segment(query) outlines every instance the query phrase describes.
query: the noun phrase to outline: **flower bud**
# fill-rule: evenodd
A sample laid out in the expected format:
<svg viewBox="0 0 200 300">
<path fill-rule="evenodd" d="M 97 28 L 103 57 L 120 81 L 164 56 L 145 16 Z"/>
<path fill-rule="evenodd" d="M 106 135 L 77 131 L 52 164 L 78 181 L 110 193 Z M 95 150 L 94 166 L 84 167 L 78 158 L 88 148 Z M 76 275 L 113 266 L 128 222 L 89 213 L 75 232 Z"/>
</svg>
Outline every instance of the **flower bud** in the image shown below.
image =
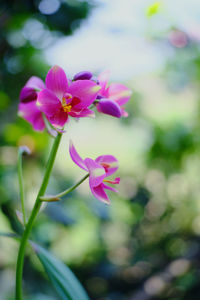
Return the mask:
<svg viewBox="0 0 200 300">
<path fill-rule="evenodd" d="M 90 80 L 92 78 L 93 74 L 89 71 L 82 71 L 80 72 L 76 74 L 75 74 L 73 79 L 74 81 L 79 80 Z"/>
<path fill-rule="evenodd" d="M 37 99 L 37 93 L 34 88 L 28 87 L 24 86 L 26 87 L 23 87 L 20 93 L 20 99 L 22 103 L 27 103 L 33 101 Z"/>
<path fill-rule="evenodd" d="M 21 154 L 24 155 L 22 154 L 30 155 L 31 154 L 31 150 L 27 147 L 29 146 L 24 145 L 22 146 L 20 146 L 19 149 L 20 154 Z"/>
<path fill-rule="evenodd" d="M 121 110 L 119 105 L 114 101 L 106 98 L 101 98 L 97 105 L 97 110 L 102 113 L 110 115 L 114 117 L 120 118 L 121 116 Z"/>
</svg>

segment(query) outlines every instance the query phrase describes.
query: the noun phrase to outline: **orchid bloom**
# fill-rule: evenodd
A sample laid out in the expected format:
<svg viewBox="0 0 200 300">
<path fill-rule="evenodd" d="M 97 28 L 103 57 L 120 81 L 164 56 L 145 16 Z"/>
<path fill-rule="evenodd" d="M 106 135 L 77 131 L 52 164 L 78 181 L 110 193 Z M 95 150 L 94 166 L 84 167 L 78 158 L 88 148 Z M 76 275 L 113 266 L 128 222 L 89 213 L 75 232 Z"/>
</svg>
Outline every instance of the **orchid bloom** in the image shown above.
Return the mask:
<svg viewBox="0 0 200 300">
<path fill-rule="evenodd" d="M 89 173 L 89 183 L 91 191 L 95 198 L 99 200 L 108 204 L 110 203 L 110 201 L 105 191 L 107 189 L 116 192 L 118 191 L 114 188 L 109 186 L 105 183 L 115 184 L 119 184 L 120 180 L 119 176 L 113 180 L 107 180 L 106 178 L 116 172 L 118 168 L 118 161 L 114 156 L 110 155 L 103 155 L 98 157 L 94 160 L 90 158 L 85 158 L 84 160 L 80 157 L 71 141 L 69 149 L 70 155 L 75 164 L 76 164 L 81 168 Z"/>
<path fill-rule="evenodd" d="M 84 117 L 94 116 L 94 112 L 87 107 L 92 104 L 96 97 L 100 88 L 100 87 L 90 80 L 78 80 L 71 82 L 67 79 L 66 75 L 63 69 L 58 66 L 53 66 L 49 71 L 46 78 L 46 88 L 39 93 L 37 101 L 37 105 L 40 111 L 45 114 L 52 125 L 60 127 L 63 127 L 67 121 L 69 116 L 77 118 Z"/>
<path fill-rule="evenodd" d="M 116 83 L 111 83 L 108 87 L 108 83 L 109 73 L 108 71 L 101 73 L 98 78 L 99 84 L 101 88 L 97 97 L 98 101 L 97 108 L 98 111 L 105 114 L 111 115 L 115 117 L 119 118 L 122 116 L 127 117 L 128 113 L 124 110 L 124 106 L 129 100 L 132 93 L 132 91 L 124 85 Z"/>
<path fill-rule="evenodd" d="M 20 102 L 18 110 L 18 115 L 23 118 L 31 124 L 36 131 L 40 131 L 44 130 L 45 126 L 41 111 L 40 111 L 36 105 L 36 101 L 38 96 L 39 91 L 45 88 L 45 84 L 44 83 L 39 77 L 33 76 L 27 81 L 27 82 L 20 92 Z"/>
</svg>

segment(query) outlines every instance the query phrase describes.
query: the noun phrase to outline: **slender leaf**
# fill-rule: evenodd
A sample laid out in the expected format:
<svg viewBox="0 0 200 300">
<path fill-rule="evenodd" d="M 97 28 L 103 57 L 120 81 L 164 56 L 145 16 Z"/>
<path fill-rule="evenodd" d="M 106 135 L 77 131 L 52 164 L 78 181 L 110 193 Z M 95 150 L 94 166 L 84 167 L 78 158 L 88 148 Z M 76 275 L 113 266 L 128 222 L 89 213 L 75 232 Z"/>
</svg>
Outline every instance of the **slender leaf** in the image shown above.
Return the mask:
<svg viewBox="0 0 200 300">
<path fill-rule="evenodd" d="M 13 238 L 17 240 L 20 240 L 20 236 L 18 234 L 7 232 L 0 232 L 0 236 L 4 237 Z"/>
<path fill-rule="evenodd" d="M 86 293 L 82 286 L 78 280 L 69 268 L 63 263 L 55 257 L 42 247 L 32 243 L 34 249 L 35 249 L 36 253 L 42 264 L 52 284 L 56 290 L 58 294 L 62 300 L 89 300 L 89 298 Z"/>
</svg>

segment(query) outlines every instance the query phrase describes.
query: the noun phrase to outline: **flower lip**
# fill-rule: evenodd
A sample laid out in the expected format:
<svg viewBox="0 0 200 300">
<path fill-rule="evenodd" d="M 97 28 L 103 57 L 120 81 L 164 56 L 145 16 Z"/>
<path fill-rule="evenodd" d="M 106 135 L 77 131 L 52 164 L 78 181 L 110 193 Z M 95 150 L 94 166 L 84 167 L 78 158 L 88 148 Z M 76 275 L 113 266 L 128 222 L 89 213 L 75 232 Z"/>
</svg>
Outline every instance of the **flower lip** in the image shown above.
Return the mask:
<svg viewBox="0 0 200 300">
<path fill-rule="evenodd" d="M 119 184 L 120 180 L 119 176 L 113 180 L 105 179 L 117 171 L 118 167 L 118 161 L 114 156 L 110 155 L 103 155 L 98 157 L 94 160 L 90 158 L 83 159 L 80 157 L 71 141 L 70 140 L 70 145 L 69 149 L 70 155 L 75 164 L 89 173 L 89 184 L 91 191 L 95 198 L 99 200 L 108 204 L 110 203 L 109 199 L 105 191 L 106 189 L 114 192 L 118 191 L 114 188 L 106 184 L 106 183 L 111 184 Z"/>
<path fill-rule="evenodd" d="M 103 162 L 99 163 L 102 165 L 100 166 L 103 166 L 106 172 L 107 172 L 110 167 L 110 164 Z"/>
<path fill-rule="evenodd" d="M 66 92 L 67 93 L 64 93 L 62 100 L 64 99 L 67 103 L 71 102 L 72 96 L 70 93 Z"/>
<path fill-rule="evenodd" d="M 119 184 L 120 182 L 120 177 L 116 177 L 114 180 L 110 180 L 104 179 L 103 182 L 106 182 L 112 184 Z"/>
<path fill-rule="evenodd" d="M 81 80 L 90 80 L 92 78 L 93 74 L 89 71 L 82 71 L 74 75 L 73 79 L 74 81 Z"/>
</svg>

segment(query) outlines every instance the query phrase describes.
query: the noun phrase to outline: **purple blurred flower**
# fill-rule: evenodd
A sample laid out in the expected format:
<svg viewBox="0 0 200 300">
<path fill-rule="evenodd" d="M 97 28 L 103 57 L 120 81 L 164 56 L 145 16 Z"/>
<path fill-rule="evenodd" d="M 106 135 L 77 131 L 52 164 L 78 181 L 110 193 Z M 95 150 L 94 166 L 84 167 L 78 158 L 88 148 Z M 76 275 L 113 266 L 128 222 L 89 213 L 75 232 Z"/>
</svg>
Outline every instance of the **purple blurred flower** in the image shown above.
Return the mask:
<svg viewBox="0 0 200 300">
<path fill-rule="evenodd" d="M 70 155 L 75 164 L 76 164 L 81 168 L 88 172 L 89 172 L 89 183 L 91 191 L 95 198 L 99 200 L 108 204 L 110 203 L 110 201 L 105 191 L 107 189 L 116 192 L 118 191 L 115 188 L 111 187 L 104 183 L 116 184 L 119 184 L 120 180 L 119 176 L 113 180 L 110 180 L 104 179 L 116 172 L 118 168 L 118 161 L 114 156 L 110 155 L 103 155 L 98 157 L 94 160 L 90 158 L 86 158 L 83 160 L 79 155 L 76 150 L 74 146 L 71 141 L 69 149 Z"/>
</svg>

